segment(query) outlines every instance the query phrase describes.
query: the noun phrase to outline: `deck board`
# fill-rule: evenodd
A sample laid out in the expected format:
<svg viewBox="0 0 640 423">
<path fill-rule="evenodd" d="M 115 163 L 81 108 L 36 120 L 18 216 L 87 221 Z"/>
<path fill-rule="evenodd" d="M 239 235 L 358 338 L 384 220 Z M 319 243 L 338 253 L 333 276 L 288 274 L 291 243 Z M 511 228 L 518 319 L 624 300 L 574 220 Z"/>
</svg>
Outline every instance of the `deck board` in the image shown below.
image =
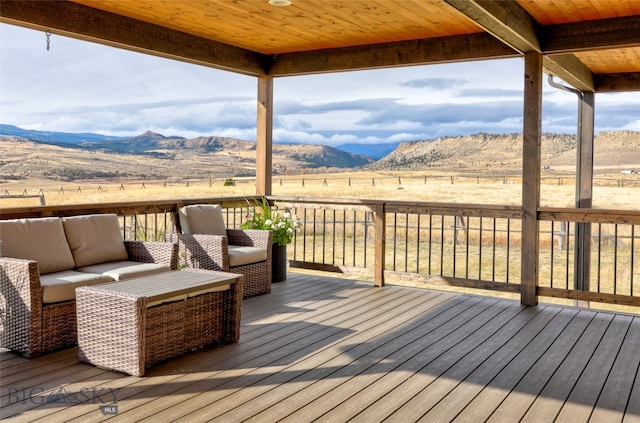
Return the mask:
<svg viewBox="0 0 640 423">
<path fill-rule="evenodd" d="M 1 403 L 0 416 L 7 421 L 86 422 L 110 420 L 126 422 L 201 421 L 234 422 L 355 422 L 536 421 L 610 421 L 640 421 L 640 382 L 637 377 L 640 364 L 640 319 L 634 316 L 552 305 L 523 307 L 516 301 L 398 286 L 374 287 L 369 283 L 291 272 L 286 282 L 274 284 L 272 294 L 251 298 L 243 303 L 241 337 L 237 344 L 208 347 L 151 367 L 142 378 L 100 369 L 78 361 L 75 347 L 29 360 L 9 353 L 0 353 Z M 98 406 L 115 395 L 119 414 L 105 417 Z M 55 402 L 47 403 L 42 398 L 53 393 L 65 394 Z"/>
</svg>

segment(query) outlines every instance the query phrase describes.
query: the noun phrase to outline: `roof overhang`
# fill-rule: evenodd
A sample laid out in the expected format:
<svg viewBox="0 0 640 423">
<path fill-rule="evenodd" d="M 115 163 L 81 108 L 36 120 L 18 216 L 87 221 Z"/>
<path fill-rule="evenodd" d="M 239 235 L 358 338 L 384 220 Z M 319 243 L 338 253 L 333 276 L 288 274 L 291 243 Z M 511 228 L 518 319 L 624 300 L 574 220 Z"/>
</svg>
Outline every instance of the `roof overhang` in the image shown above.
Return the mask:
<svg viewBox="0 0 640 423">
<path fill-rule="evenodd" d="M 233 1 L 234 10 L 229 8 L 230 2 L 191 0 L 191 15 L 179 15 L 179 5 L 184 8 L 185 2 L 159 1 L 155 10 L 140 2 L 104 0 L 43 1 L 4 0 L 0 9 L 0 21 L 99 43 L 253 76 L 269 75 L 273 77 L 515 57 L 531 52 L 543 53 L 545 71 L 556 76 L 582 92 L 640 91 L 640 14 L 558 23 L 542 23 L 522 5 L 532 8 L 530 1 L 440 0 L 405 1 L 423 9 L 414 11 L 420 20 L 415 20 L 406 9 L 388 7 L 382 14 L 381 7 L 402 5 L 377 0 L 336 3 L 300 1 L 295 15 L 280 16 L 265 7 L 266 2 Z M 305 29 L 302 25 L 317 25 L 321 34 L 326 34 L 325 48 L 315 48 L 302 42 Z M 295 39 L 260 43 L 260 39 L 272 41 L 274 34 L 259 32 L 291 21 L 289 33 L 299 34 L 300 44 Z M 550 16 L 560 2 L 537 1 L 535 5 Z M 436 12 L 443 13 L 443 19 L 418 25 Z M 419 38 L 410 38 L 412 27 Z M 400 25 L 390 32 L 388 25 Z M 313 13 L 314 8 L 323 9 L 322 13 Z M 605 0 L 614 6 L 618 0 Z M 332 22 L 322 21 L 329 14 Z M 366 24 L 367 32 L 360 25 L 362 20 Z M 566 4 L 578 0 L 564 0 Z"/>
</svg>

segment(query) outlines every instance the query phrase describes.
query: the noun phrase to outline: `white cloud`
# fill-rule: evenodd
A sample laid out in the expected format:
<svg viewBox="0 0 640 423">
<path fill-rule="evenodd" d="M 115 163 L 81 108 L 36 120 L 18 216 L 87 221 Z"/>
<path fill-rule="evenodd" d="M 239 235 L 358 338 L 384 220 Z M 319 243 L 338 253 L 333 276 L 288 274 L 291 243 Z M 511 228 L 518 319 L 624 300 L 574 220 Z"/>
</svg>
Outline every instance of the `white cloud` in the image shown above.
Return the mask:
<svg viewBox="0 0 640 423">
<path fill-rule="evenodd" d="M 0 23 L 0 58 L 1 122 L 31 129 L 73 132 L 95 132 L 113 135 L 137 135 L 149 129 L 162 134 L 189 137 L 205 135 L 255 139 L 257 81 L 250 77 L 52 35 L 50 51 L 46 50 L 45 33 Z M 461 135 L 478 132 L 522 132 L 523 63 L 521 59 L 487 61 L 397 68 L 280 78 L 274 80 L 274 141 L 283 142 L 316 143 L 334 145 L 347 142 L 380 143 L 434 138 L 445 135 Z M 640 129 L 640 102 L 636 94 L 596 95 L 596 130 Z M 543 115 L 543 132 L 576 132 L 577 100 L 575 95 L 549 87 L 545 81 Z"/>
</svg>

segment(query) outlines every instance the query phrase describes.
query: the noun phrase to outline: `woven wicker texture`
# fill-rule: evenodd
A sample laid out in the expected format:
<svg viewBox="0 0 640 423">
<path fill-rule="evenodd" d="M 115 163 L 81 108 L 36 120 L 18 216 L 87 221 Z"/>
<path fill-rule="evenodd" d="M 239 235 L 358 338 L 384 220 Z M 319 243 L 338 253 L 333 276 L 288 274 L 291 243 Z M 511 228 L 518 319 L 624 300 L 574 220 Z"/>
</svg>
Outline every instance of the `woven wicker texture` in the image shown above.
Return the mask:
<svg viewBox="0 0 640 423">
<path fill-rule="evenodd" d="M 221 271 L 244 275 L 244 299 L 271 292 L 271 277 L 272 255 L 271 251 L 272 237 L 271 231 L 261 230 L 251 230 L 227 229 L 227 237 L 215 235 L 189 234 L 168 234 L 166 240 L 179 243 L 179 264 L 188 266 L 188 268 Z M 258 247 L 267 249 L 267 259 L 262 262 L 242 266 L 230 267 L 228 249 L 229 244 L 233 245 Z"/>
<path fill-rule="evenodd" d="M 42 289 L 36 261 L 4 257 L 0 257 L 0 346 L 22 354 L 26 357 L 33 357 L 49 351 L 75 346 L 77 342 L 76 317 L 76 306 L 75 301 L 47 304 L 42 303 Z M 162 242 L 124 241 L 130 261 L 159 263 L 168 265 L 173 269 L 177 269 L 177 244 Z"/>
<path fill-rule="evenodd" d="M 144 375 L 145 370 L 152 365 L 213 343 L 223 343 L 236 342 L 239 338 L 243 276 L 230 273 L 232 283 L 228 290 L 202 294 L 182 300 L 163 303 L 147 308 L 147 297 L 119 292 L 100 286 L 77 288 L 79 359 L 103 368 L 138 376 Z M 175 278 L 180 277 L 180 273 L 188 271 L 178 271 Z"/>
</svg>

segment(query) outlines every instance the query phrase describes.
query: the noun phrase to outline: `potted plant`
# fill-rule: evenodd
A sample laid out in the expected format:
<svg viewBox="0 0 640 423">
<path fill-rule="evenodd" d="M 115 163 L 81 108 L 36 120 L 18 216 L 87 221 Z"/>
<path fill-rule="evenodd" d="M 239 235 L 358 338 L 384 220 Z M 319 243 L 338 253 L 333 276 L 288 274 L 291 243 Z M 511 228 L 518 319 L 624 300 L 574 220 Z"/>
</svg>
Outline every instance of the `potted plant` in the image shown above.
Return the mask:
<svg viewBox="0 0 640 423">
<path fill-rule="evenodd" d="M 287 263 L 286 250 L 286 245 L 292 242 L 294 234 L 300 224 L 297 216 L 293 215 L 287 210 L 280 214 L 277 204 L 272 208 L 265 197 L 262 197 L 261 201 L 255 201 L 252 209 L 245 215 L 245 219 L 241 224 L 241 229 L 251 229 L 272 230 L 272 282 L 278 282 L 286 280 L 286 267 Z"/>
</svg>

